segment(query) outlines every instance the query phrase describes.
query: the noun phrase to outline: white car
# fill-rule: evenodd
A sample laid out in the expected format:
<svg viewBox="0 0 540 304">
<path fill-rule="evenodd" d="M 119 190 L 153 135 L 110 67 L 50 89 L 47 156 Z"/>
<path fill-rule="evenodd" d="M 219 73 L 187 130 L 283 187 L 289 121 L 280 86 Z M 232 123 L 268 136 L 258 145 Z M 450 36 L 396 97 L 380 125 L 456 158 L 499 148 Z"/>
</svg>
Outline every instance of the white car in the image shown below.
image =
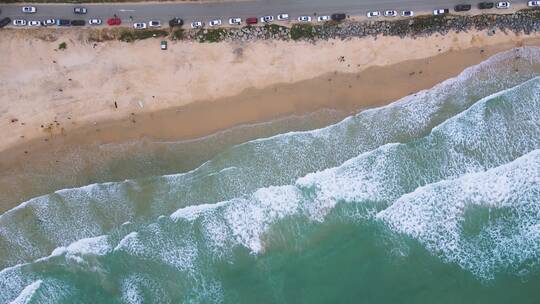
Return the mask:
<svg viewBox="0 0 540 304">
<path fill-rule="evenodd" d="M 447 14 L 449 13 L 449 9 L 437 9 L 433 11 L 433 15 L 437 16 L 438 15 L 442 15 Z"/>
<path fill-rule="evenodd" d="M 309 16 L 299 16 L 297 20 L 301 22 L 309 22 L 311 21 L 311 17 Z"/>
<path fill-rule="evenodd" d="M 204 26 L 203 22 L 197 21 L 191 23 L 191 28 L 195 29 L 198 28 L 202 28 Z"/>
<path fill-rule="evenodd" d="M 240 25 L 242 21 L 242 19 L 237 17 L 232 17 L 234 18 L 229 18 L 228 22 L 229 22 L 230 25 Z"/>
<path fill-rule="evenodd" d="M 139 23 L 134 23 L 133 26 L 134 29 L 145 29 L 147 28 L 147 24 L 144 22 L 137 22 Z"/>
<path fill-rule="evenodd" d="M 36 7 L 28 6 L 24 6 L 26 7 L 22 7 L 22 12 L 25 13 L 36 13 Z"/>
<path fill-rule="evenodd" d="M 157 20 L 152 20 L 148 22 L 148 26 L 151 27 L 156 28 L 161 27 L 161 22 Z"/>
<path fill-rule="evenodd" d="M 414 12 L 412 11 L 402 11 L 402 12 L 401 16 L 406 17 L 412 17 L 414 16 Z"/>
<path fill-rule="evenodd" d="M 32 27 L 36 27 L 41 26 L 41 21 L 33 20 L 34 21 L 29 21 L 28 24 L 28 26 Z"/>
<path fill-rule="evenodd" d="M 93 18 L 95 19 L 91 19 L 88 21 L 89 25 L 100 25 L 102 24 L 102 20 L 101 19 Z"/>
<path fill-rule="evenodd" d="M 280 21 L 284 21 L 289 19 L 289 15 L 287 14 L 278 14 L 277 16 L 277 20 Z"/>
<path fill-rule="evenodd" d="M 531 7 L 536 7 L 540 6 L 540 1 L 528 1 L 528 6 Z"/>
<path fill-rule="evenodd" d="M 41 23 L 45 26 L 52 26 L 56 25 L 56 20 L 54 19 L 49 19 L 45 20 Z"/>
<path fill-rule="evenodd" d="M 378 17 L 382 14 L 378 11 L 371 11 L 373 12 L 368 12 L 367 15 L 367 17 L 371 18 L 374 17 Z"/>
<path fill-rule="evenodd" d="M 218 26 L 222 24 L 222 21 L 219 19 L 214 19 L 216 20 L 212 20 L 209 22 L 209 26 L 214 27 L 214 26 Z"/>
<path fill-rule="evenodd" d="M 331 20 L 330 16 L 326 15 L 322 16 L 318 16 L 317 20 L 319 21 L 317 22 L 324 22 L 329 21 Z"/>
<path fill-rule="evenodd" d="M 274 21 L 274 17 L 272 16 L 264 16 L 260 18 L 260 20 L 262 23 L 266 23 Z"/>
<path fill-rule="evenodd" d="M 511 7 L 509 6 L 511 6 L 509 2 L 499 2 L 496 4 L 496 8 L 501 9 L 507 9 Z"/>
<path fill-rule="evenodd" d="M 398 15 L 397 11 L 393 10 L 388 10 L 384 11 L 383 15 L 386 17 L 396 17 Z"/>
<path fill-rule="evenodd" d="M 12 24 L 15 26 L 26 26 L 27 23 L 26 20 L 20 19 L 17 19 L 13 20 Z"/>
</svg>

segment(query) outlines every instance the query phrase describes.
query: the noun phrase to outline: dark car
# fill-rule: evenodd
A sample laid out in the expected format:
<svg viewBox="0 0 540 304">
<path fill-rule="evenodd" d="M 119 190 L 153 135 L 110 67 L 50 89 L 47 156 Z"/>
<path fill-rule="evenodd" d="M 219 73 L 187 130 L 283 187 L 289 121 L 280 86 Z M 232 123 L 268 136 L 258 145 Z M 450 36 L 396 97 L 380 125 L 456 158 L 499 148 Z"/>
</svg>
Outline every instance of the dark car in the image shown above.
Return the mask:
<svg viewBox="0 0 540 304">
<path fill-rule="evenodd" d="M 482 2 L 478 4 L 478 8 L 481 9 L 492 9 L 494 7 L 494 3 L 492 2 Z"/>
<path fill-rule="evenodd" d="M 334 21 L 341 21 L 345 19 L 346 19 L 346 14 L 342 13 L 335 13 L 331 15 L 331 19 Z"/>
<path fill-rule="evenodd" d="M 85 20 L 71 20 L 71 25 L 74 26 L 85 26 L 86 24 Z"/>
<path fill-rule="evenodd" d="M 454 8 L 455 11 L 458 12 L 468 11 L 471 10 L 471 5 L 469 4 L 459 4 L 460 5 L 456 5 Z"/>
<path fill-rule="evenodd" d="M 75 7 L 74 9 L 74 13 L 77 14 L 85 14 L 87 13 L 87 9 L 83 7 Z"/>
<path fill-rule="evenodd" d="M 178 26 L 182 26 L 184 23 L 182 19 L 178 17 L 174 18 L 169 21 L 169 26 L 172 27 Z"/>
<path fill-rule="evenodd" d="M 4 27 L 9 24 L 11 23 L 11 19 L 8 17 L 6 17 L 1 20 L 0 21 L 0 28 Z"/>
<path fill-rule="evenodd" d="M 70 26 L 71 24 L 70 20 L 64 19 L 57 19 L 56 21 L 56 25 L 59 26 Z"/>
</svg>

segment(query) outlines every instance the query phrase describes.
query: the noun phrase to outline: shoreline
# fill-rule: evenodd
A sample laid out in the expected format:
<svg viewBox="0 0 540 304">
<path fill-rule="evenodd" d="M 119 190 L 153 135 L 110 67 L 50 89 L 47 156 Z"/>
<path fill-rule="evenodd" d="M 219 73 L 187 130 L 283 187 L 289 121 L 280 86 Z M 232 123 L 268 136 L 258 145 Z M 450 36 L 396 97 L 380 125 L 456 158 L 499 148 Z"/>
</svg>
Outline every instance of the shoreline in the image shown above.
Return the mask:
<svg viewBox="0 0 540 304">
<path fill-rule="evenodd" d="M 227 59 L 214 58 L 207 69 L 191 73 L 208 74 L 218 78 L 215 83 L 209 82 L 198 88 L 189 87 L 189 97 L 183 91 L 180 98 L 172 98 L 167 102 L 151 104 L 147 102 L 142 109 L 135 98 L 118 99 L 121 109 L 115 109 L 110 101 L 99 103 L 83 94 L 68 102 L 64 99 L 42 111 L 36 111 L 37 102 L 29 98 L 10 108 L 30 115 L 26 117 L 18 116 L 16 124 L 4 112 L 0 126 L 16 140 L 9 142 L 8 136 L 0 147 L 0 171 L 4 173 L 0 181 L 0 193 L 13 188 L 13 179 L 24 180 L 18 172 L 29 172 L 44 182 L 34 180 L 33 186 L 16 184 L 18 193 L 0 199 L 0 213 L 28 198 L 56 190 L 58 185 L 46 185 L 50 173 L 83 175 L 91 164 L 84 164 L 82 169 L 65 170 L 68 165 L 61 156 L 70 147 L 87 154 L 99 149 L 100 145 L 141 140 L 160 141 L 174 141 L 198 138 L 240 125 L 263 122 L 293 115 L 304 115 L 323 109 L 335 109 L 348 113 L 384 105 L 421 90 L 429 88 L 460 73 L 465 68 L 480 63 L 494 54 L 520 46 L 540 46 L 540 35 L 507 35 L 500 33 L 490 36 L 483 32 L 467 33 L 452 33 L 445 36 L 410 39 L 384 37 L 377 39 L 367 38 L 345 41 L 329 41 L 316 44 L 288 42 L 270 43 L 258 43 L 242 46 L 225 43 L 206 45 L 181 44 L 179 53 L 185 55 L 194 48 L 204 49 L 209 56 L 222 56 Z M 305 52 L 314 52 L 319 65 L 314 65 L 310 58 L 301 60 L 297 66 L 280 71 L 279 64 L 292 61 Z M 269 66 L 263 75 L 254 69 L 248 82 L 243 82 L 247 77 L 236 82 L 229 79 L 246 71 L 243 60 L 249 69 Z M 80 43 L 68 57 L 70 61 L 82 58 L 87 61 L 96 57 L 85 58 L 84 49 L 91 49 L 92 45 Z M 138 93 L 156 87 L 165 90 L 175 82 L 146 82 L 142 78 Z M 235 69 L 230 71 L 233 76 L 213 73 L 212 63 L 221 67 Z M 136 43 L 133 48 L 154 51 L 152 40 Z M 40 85 L 38 92 L 43 98 L 38 102 L 47 102 L 47 93 L 54 94 L 55 85 L 46 90 Z M 80 186 L 72 177 L 66 176 L 62 188 Z M 71 61 L 72 66 L 59 71 L 65 77 L 73 70 L 82 69 Z M 97 87 L 88 78 L 89 94 L 111 93 L 115 91 L 93 92 Z M 46 115 L 52 127 L 40 128 Z M 178 78 L 174 80 L 188 85 L 193 79 Z M 239 60 L 234 52 L 240 47 L 245 51 Z M 95 73 L 88 64 L 83 66 L 84 73 Z M 161 70 L 167 78 L 178 71 Z M 100 52 L 115 50 L 116 42 L 102 48 L 111 48 Z M 153 69 L 145 61 L 136 64 L 147 69 Z M 90 176 L 87 181 L 102 182 L 98 176 Z M 345 61 L 340 63 L 335 54 L 344 54 Z M 27 80 L 29 85 L 35 83 L 33 73 Z M 262 59 L 258 54 L 265 50 L 268 58 Z M 278 67 L 273 69 L 268 61 L 275 60 Z M 178 91 L 165 92 L 172 97 Z M 75 89 L 80 90 L 84 85 L 78 84 Z M 402 50 L 396 42 L 408 48 Z M 281 52 L 276 57 L 270 52 Z M 215 49 L 230 52 L 217 53 Z M 36 184 L 44 184 L 39 190 Z"/>
</svg>

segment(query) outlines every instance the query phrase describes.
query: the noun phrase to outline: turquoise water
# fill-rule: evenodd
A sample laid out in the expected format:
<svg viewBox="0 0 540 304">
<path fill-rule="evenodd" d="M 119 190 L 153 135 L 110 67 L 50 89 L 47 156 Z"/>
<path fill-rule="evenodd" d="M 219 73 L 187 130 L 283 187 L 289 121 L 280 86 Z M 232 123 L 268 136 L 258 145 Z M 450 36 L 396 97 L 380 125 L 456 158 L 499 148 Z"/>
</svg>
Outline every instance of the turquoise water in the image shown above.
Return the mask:
<svg viewBox="0 0 540 304">
<path fill-rule="evenodd" d="M 0 216 L 0 303 L 34 303 L 509 303 L 537 303 L 540 299 L 540 205 L 540 49 L 528 48 L 502 53 L 428 90 L 419 92 L 381 108 L 366 110 L 320 130 L 285 133 L 229 147 L 191 171 L 66 189 L 32 199 Z"/>
</svg>

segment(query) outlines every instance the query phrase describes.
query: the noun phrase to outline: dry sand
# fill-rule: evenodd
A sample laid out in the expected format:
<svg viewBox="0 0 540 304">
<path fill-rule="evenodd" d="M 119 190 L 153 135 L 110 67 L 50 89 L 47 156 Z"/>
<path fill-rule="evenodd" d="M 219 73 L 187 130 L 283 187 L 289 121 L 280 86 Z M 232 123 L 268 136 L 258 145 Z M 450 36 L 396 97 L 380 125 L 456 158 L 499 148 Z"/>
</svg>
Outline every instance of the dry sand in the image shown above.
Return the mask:
<svg viewBox="0 0 540 304">
<path fill-rule="evenodd" d="M 336 108 L 351 111 L 388 103 L 401 97 L 436 84 L 461 72 L 465 67 L 476 64 L 498 52 L 522 45 L 540 45 L 540 35 L 521 36 L 499 33 L 489 37 L 485 32 L 452 33 L 416 39 L 391 37 L 366 38 L 343 41 L 298 42 L 264 41 L 244 44 L 226 43 L 207 44 L 180 42 L 170 43 L 167 51 L 159 50 L 159 40 L 151 39 L 130 44 L 114 41 L 95 44 L 87 42 L 73 31 L 59 32 L 54 42 L 41 39 L 39 32 L 4 30 L 0 42 L 3 58 L 0 62 L 0 127 L 3 131 L 0 146 L 0 172 L 11 171 L 22 163 L 29 165 L 37 151 L 42 155 L 57 145 L 88 145 L 131 140 L 144 137 L 159 140 L 173 140 L 203 136 L 235 125 L 268 120 L 287 115 L 307 113 L 322 108 Z M 67 50 L 57 50 L 58 44 L 65 41 Z"/>
</svg>

